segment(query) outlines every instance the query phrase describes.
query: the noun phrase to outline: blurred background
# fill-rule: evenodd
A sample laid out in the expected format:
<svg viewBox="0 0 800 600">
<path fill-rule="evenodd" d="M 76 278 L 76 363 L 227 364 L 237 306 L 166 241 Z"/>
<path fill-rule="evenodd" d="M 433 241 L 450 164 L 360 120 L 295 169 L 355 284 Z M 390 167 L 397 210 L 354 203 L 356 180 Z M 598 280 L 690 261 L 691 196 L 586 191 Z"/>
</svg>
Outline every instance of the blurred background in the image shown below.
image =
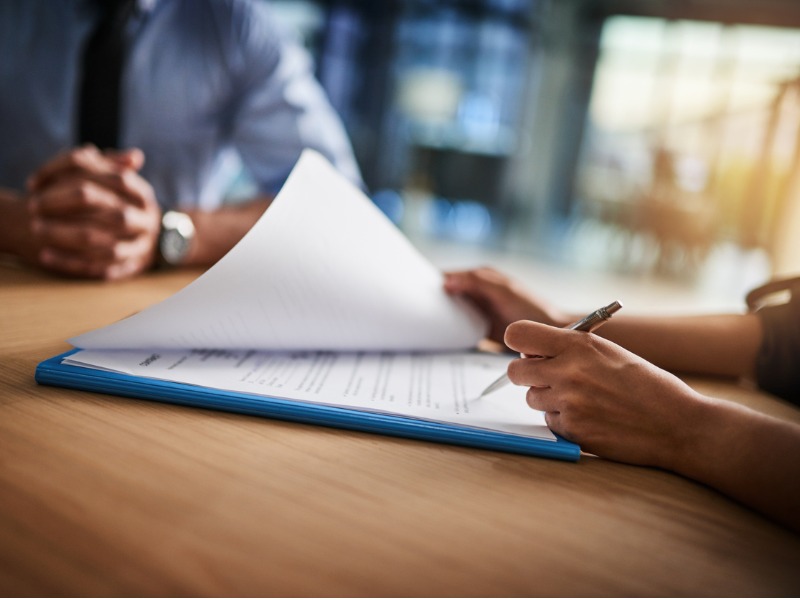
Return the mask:
<svg viewBox="0 0 800 600">
<path fill-rule="evenodd" d="M 599 280 L 653 291 L 646 303 L 667 306 L 679 297 L 695 307 L 741 306 L 743 292 L 771 276 L 800 272 L 800 6 L 797 0 L 342 0 L 272 0 L 277 16 L 300 36 L 315 58 L 318 76 L 346 124 L 372 198 L 416 244 L 436 254 L 447 268 L 519 260 L 539 267 L 528 275 L 559 283 L 565 297 L 574 298 L 575 282 Z"/>
</svg>

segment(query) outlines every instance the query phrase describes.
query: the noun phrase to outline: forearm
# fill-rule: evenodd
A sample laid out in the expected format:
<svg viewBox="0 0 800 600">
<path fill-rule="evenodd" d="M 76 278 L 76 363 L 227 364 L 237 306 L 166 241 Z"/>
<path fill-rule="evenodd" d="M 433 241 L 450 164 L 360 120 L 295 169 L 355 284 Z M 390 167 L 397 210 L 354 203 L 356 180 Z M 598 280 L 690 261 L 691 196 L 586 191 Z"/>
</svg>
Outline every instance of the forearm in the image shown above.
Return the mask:
<svg viewBox="0 0 800 600">
<path fill-rule="evenodd" d="M 687 477 L 702 482 L 800 532 L 800 460 L 800 425 L 768 416 L 731 402 L 711 400 L 701 412 L 700 417 L 685 424 L 691 441 L 683 454 L 677 456 L 668 468 Z"/>
<path fill-rule="evenodd" d="M 196 230 L 194 242 L 184 265 L 205 267 L 213 264 L 225 255 L 251 228 L 269 206 L 271 199 L 259 198 L 245 203 L 227 206 L 213 211 L 192 210 L 187 212 L 192 219 Z"/>
<path fill-rule="evenodd" d="M 656 317 L 617 315 L 602 328 L 597 331 L 598 335 L 609 339 L 662 368 L 672 372 L 695 373 L 732 377 L 750 377 L 754 374 L 755 360 L 762 338 L 761 320 L 754 314 L 742 315 L 731 314 L 681 317 Z"/>
</svg>

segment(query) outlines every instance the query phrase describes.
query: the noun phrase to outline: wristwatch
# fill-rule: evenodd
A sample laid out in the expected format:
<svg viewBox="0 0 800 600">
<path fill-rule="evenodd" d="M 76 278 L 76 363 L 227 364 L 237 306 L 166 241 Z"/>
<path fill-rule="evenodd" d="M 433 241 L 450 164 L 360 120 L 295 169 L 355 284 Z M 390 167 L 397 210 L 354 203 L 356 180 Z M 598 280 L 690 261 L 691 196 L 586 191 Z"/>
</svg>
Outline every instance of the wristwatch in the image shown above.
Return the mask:
<svg viewBox="0 0 800 600">
<path fill-rule="evenodd" d="M 191 217 L 184 213 L 176 211 L 167 211 L 162 215 L 159 242 L 159 251 L 161 262 L 167 265 L 174 266 L 182 264 L 189 252 L 195 236 L 195 228 Z"/>
</svg>

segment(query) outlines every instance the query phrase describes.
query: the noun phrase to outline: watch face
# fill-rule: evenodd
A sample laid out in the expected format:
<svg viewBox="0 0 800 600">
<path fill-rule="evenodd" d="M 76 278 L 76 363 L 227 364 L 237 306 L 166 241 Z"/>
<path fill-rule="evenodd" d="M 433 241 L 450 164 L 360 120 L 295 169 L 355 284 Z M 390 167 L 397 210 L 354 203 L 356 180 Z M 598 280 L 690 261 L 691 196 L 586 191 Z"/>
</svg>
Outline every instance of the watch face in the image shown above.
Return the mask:
<svg viewBox="0 0 800 600">
<path fill-rule="evenodd" d="M 167 211 L 162 218 L 162 229 L 159 244 L 159 251 L 165 263 L 172 265 L 177 265 L 183 262 L 189 252 L 195 231 L 191 218 L 186 214 L 174 211 Z"/>
<path fill-rule="evenodd" d="M 185 257 L 188 252 L 190 241 L 183 236 L 178 230 L 173 229 L 163 231 L 160 246 L 161 254 L 167 263 L 175 265 L 180 263 Z"/>
</svg>

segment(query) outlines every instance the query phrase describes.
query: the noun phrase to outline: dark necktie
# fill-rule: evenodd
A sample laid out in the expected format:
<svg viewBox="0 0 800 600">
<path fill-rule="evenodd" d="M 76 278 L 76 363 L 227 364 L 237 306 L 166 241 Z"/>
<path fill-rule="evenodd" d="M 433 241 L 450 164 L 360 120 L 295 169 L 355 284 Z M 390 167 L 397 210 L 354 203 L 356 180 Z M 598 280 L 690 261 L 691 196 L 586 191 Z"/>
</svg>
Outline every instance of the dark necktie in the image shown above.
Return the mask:
<svg viewBox="0 0 800 600">
<path fill-rule="evenodd" d="M 89 37 L 83 55 L 83 72 L 80 92 L 79 125 L 79 140 L 81 144 L 92 143 L 101 148 L 118 148 L 119 139 L 120 87 L 122 67 L 125 56 L 125 28 L 135 6 L 135 0 L 102 0 L 103 13 L 96 28 Z"/>
</svg>

